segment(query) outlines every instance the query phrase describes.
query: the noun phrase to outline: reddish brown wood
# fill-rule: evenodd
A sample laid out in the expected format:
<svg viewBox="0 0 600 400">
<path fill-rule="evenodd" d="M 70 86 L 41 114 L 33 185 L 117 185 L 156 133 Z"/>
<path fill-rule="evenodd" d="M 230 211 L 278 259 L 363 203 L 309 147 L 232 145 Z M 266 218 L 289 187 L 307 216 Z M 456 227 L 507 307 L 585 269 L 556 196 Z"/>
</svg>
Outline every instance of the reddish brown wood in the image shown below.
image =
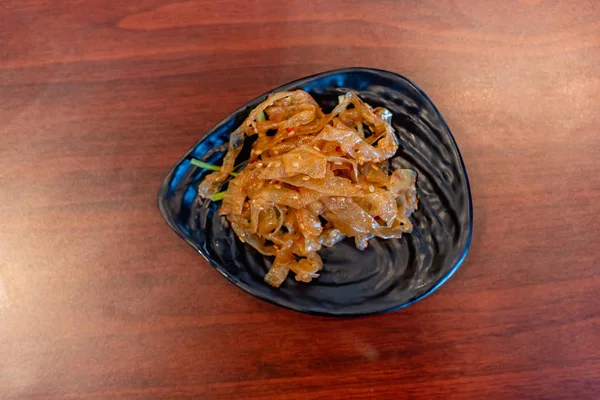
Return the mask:
<svg viewBox="0 0 600 400">
<path fill-rule="evenodd" d="M 593 399 L 600 394 L 600 273 L 597 261 L 600 247 L 600 3 L 595 1 L 335 1 L 297 2 L 106 0 L 5 0 L 0 7 L 0 396 L 4 399 L 416 399 Z M 172 164 L 215 123 L 246 101 L 287 81 L 328 69 L 359 65 L 388 69 L 409 76 L 431 96 L 453 130 L 470 173 L 475 211 L 474 243 L 465 264 L 443 288 L 426 300 L 393 314 L 350 320 L 312 317 L 281 309 L 253 298 L 227 282 L 166 226 L 156 207 L 156 189 Z"/>
</svg>

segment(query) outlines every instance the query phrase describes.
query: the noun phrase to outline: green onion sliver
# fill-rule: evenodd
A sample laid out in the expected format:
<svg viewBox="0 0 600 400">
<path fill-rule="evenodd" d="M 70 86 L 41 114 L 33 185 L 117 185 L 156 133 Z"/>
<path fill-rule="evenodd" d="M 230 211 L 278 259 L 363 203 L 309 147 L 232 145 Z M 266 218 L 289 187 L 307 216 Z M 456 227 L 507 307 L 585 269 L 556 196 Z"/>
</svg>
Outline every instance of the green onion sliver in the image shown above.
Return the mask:
<svg viewBox="0 0 600 400">
<path fill-rule="evenodd" d="M 220 171 L 221 167 L 198 160 L 199 159 L 192 158 L 190 161 L 192 165 L 209 170 L 216 171 Z M 234 172 L 231 172 L 230 175 L 234 177 L 238 176 L 238 173 Z"/>
<path fill-rule="evenodd" d="M 216 202 L 217 201 L 223 200 L 224 196 L 226 192 L 219 192 L 211 196 L 211 200 Z"/>
</svg>

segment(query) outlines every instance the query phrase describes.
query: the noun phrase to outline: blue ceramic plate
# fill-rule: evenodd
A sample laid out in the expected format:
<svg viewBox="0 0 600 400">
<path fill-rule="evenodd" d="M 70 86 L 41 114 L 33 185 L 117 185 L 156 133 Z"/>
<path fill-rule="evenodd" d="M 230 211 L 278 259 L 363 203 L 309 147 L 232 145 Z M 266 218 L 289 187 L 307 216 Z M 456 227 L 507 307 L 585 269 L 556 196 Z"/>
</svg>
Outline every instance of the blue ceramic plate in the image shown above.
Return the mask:
<svg viewBox="0 0 600 400">
<path fill-rule="evenodd" d="M 290 276 L 280 288 L 275 289 L 264 283 L 263 278 L 272 262 L 271 257 L 264 257 L 252 248 L 240 242 L 229 227 L 226 220 L 217 213 L 218 204 L 209 201 L 200 206 L 196 199 L 197 186 L 207 172 L 190 164 L 191 157 L 219 165 L 226 151 L 230 133 L 241 124 L 253 108 L 266 99 L 268 93 L 258 97 L 234 112 L 206 134 L 171 170 L 160 187 L 158 197 L 159 208 L 170 227 L 208 260 L 212 266 L 230 281 L 252 295 L 280 306 L 307 313 L 337 316 L 356 316 L 386 312 L 407 306 L 432 293 L 454 273 L 465 257 L 469 247 L 472 233 L 472 204 L 467 174 L 457 146 L 444 120 L 431 101 L 414 83 L 396 73 L 366 68 L 350 68 L 321 73 L 286 84 L 272 91 L 302 89 L 312 94 L 327 113 L 337 104 L 338 96 L 350 90 L 358 92 L 362 99 L 373 106 L 384 106 L 393 113 L 393 125 L 401 144 L 391 163 L 394 168 L 409 168 L 417 171 L 419 210 L 413 214 L 414 232 L 392 240 L 372 239 L 367 250 L 357 251 L 351 238 L 331 248 L 320 251 L 324 264 L 321 276 L 309 284 L 297 282 Z M 238 158 L 236 165 L 243 165 L 250 153 L 246 150 Z"/>
</svg>

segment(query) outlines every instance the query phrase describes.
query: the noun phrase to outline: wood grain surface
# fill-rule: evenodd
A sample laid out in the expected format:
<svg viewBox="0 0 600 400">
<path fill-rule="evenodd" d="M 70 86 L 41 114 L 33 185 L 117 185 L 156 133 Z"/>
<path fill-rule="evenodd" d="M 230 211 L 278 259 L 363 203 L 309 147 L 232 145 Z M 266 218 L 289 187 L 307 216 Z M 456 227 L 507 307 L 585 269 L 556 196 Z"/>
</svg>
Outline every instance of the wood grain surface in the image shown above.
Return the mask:
<svg viewBox="0 0 600 400">
<path fill-rule="evenodd" d="M 600 76 L 600 1 L 474 1 L 310 1 L 2 0 L 0 8 L 0 399 L 107 399 L 600 399 L 600 394 Z M 416 82 L 435 102 L 454 133 L 471 177 L 475 217 L 473 243 L 464 265 L 438 292 L 409 308 L 389 314 L 358 319 L 326 319 L 288 311 L 253 298 L 226 281 L 167 226 L 155 206 L 158 186 L 172 165 L 210 128 L 249 99 L 291 80 L 322 71 L 349 66 L 377 67 L 401 73 Z"/>
</svg>

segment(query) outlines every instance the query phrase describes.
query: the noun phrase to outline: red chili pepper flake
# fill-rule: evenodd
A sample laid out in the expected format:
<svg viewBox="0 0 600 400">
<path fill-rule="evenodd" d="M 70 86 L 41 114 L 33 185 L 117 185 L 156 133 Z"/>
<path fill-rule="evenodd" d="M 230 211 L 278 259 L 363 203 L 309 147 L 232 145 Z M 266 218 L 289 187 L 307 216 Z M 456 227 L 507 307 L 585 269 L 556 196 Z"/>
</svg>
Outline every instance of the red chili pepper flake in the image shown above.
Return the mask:
<svg viewBox="0 0 600 400">
<path fill-rule="evenodd" d="M 293 187 L 292 189 L 297 192 L 300 192 L 300 188 L 298 187 Z"/>
<path fill-rule="evenodd" d="M 278 180 L 274 180 L 274 184 L 280 184 L 280 181 Z"/>
<path fill-rule="evenodd" d="M 336 146 L 336 152 L 341 152 L 341 147 L 340 146 Z"/>
<path fill-rule="evenodd" d="M 293 132 L 296 130 L 293 128 L 288 127 L 287 129 L 286 127 L 286 131 L 289 132 Z"/>
</svg>

